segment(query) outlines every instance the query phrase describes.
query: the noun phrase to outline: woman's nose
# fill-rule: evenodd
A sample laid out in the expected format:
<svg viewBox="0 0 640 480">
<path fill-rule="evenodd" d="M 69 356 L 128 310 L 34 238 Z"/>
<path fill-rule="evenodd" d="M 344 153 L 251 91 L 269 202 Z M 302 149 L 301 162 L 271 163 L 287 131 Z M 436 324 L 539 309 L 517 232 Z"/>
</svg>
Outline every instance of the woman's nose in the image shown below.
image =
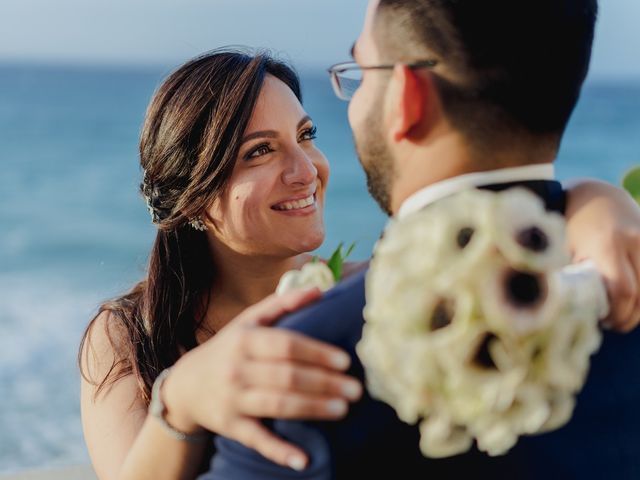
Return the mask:
<svg viewBox="0 0 640 480">
<path fill-rule="evenodd" d="M 287 164 L 282 175 L 283 182 L 287 185 L 308 185 L 314 183 L 317 177 L 318 171 L 312 160 L 301 147 L 297 147 L 295 151 L 292 152 L 290 158 L 287 159 Z"/>
</svg>

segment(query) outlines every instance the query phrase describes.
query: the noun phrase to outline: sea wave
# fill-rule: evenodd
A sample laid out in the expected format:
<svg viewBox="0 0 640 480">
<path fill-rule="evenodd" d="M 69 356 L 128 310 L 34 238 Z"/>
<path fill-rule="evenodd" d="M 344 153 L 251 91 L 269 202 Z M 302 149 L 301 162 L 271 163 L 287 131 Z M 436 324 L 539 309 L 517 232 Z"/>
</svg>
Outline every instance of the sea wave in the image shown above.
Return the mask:
<svg viewBox="0 0 640 480">
<path fill-rule="evenodd" d="M 0 429 L 0 472 L 8 472 L 30 467 L 54 466 L 88 462 L 82 435 L 79 404 L 79 376 L 76 364 L 76 354 L 80 337 L 99 300 L 97 294 L 82 291 L 58 278 L 45 278 L 43 274 L 36 282 L 33 274 L 0 274 L 0 292 L 3 307 L 0 311 Z"/>
</svg>

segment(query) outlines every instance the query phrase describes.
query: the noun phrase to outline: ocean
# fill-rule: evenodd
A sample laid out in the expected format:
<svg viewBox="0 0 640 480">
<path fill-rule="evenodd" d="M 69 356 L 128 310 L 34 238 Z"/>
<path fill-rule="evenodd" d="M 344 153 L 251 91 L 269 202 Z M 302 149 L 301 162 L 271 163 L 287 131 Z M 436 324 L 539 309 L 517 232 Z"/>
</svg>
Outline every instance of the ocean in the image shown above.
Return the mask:
<svg viewBox="0 0 640 480">
<path fill-rule="evenodd" d="M 168 69 L 159 68 L 75 67 L 23 65 L 0 65 L 0 324 L 0 474 L 34 467 L 87 463 L 79 416 L 79 385 L 76 361 L 77 346 L 84 328 L 101 301 L 128 289 L 144 272 L 146 257 L 155 233 L 137 189 L 140 179 L 137 155 L 137 141 L 147 102 Z M 326 74 L 320 70 L 302 72 L 306 108 L 318 126 L 318 144 L 330 160 L 332 171 L 326 210 L 327 238 L 319 253 L 326 256 L 341 242 L 357 242 L 353 259 L 366 259 L 386 220 L 367 194 L 364 177 L 357 162 L 346 118 L 346 103 L 335 99 Z M 557 166 L 560 179 L 587 175 L 618 184 L 625 171 L 640 160 L 640 82 L 619 83 L 591 82 L 587 85 L 567 133 Z"/>
</svg>

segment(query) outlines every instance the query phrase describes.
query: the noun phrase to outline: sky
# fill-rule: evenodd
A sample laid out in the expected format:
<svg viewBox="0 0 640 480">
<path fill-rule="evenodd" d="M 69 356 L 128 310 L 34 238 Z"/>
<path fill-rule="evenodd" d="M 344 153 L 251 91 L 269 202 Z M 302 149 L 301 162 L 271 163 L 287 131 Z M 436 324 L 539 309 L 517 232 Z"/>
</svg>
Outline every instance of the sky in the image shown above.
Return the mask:
<svg viewBox="0 0 640 480">
<path fill-rule="evenodd" d="M 367 1 L 362 0 L 10 0 L 0 0 L 0 61 L 78 64 L 95 64 L 174 65 L 214 47 L 232 44 L 268 47 L 291 60 L 299 67 L 325 67 L 348 58 L 349 48 L 359 33 Z M 640 0 L 601 0 L 600 13 L 591 75 L 595 77 L 640 79 Z M 541 52 L 541 63 L 545 55 Z"/>
</svg>

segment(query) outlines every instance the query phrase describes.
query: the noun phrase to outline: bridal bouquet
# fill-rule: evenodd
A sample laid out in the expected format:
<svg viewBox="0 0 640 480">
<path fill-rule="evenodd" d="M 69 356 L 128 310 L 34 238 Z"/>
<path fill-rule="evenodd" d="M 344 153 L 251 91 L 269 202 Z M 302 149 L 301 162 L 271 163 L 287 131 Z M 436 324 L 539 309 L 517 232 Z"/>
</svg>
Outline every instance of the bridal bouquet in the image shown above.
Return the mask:
<svg viewBox="0 0 640 480">
<path fill-rule="evenodd" d="M 447 457 L 468 451 L 475 440 L 479 449 L 491 455 L 502 455 L 515 445 L 519 436 L 559 428 L 571 418 L 577 392 L 583 387 L 591 356 L 600 346 L 598 319 L 607 315 L 608 307 L 605 288 L 594 269 L 568 266 L 569 257 L 565 249 L 565 226 L 563 216 L 547 212 L 539 198 L 521 188 L 498 193 L 475 190 L 453 196 L 390 225 L 376 247 L 367 278 L 364 332 L 356 351 L 364 364 L 370 394 L 392 406 L 403 421 L 420 424 L 422 453 L 430 457 Z"/>
</svg>

